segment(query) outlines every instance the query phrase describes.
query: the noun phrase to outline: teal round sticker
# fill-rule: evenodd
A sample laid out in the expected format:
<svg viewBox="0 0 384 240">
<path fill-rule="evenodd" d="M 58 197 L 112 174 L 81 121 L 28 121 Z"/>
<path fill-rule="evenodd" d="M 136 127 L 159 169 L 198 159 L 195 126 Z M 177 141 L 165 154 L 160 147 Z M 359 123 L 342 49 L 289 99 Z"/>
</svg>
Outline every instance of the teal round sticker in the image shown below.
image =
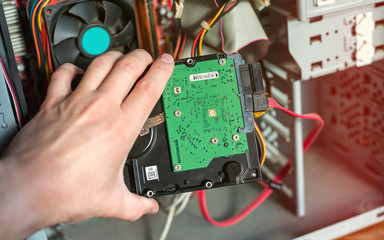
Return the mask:
<svg viewBox="0 0 384 240">
<path fill-rule="evenodd" d="M 107 31 L 104 29 L 100 27 L 93 27 L 89 29 L 83 34 L 83 35 L 81 43 L 84 50 L 87 54 L 92 55 L 98 55 L 103 53 L 109 48 L 111 40 L 109 35 Z"/>
</svg>

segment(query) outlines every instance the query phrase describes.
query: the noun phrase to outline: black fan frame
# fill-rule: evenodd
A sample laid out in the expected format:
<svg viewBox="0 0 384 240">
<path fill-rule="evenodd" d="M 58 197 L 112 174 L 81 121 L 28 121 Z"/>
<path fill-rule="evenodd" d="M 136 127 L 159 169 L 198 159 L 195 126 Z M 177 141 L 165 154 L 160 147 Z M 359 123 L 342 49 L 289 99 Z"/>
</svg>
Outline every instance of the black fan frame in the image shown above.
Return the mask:
<svg viewBox="0 0 384 240">
<path fill-rule="evenodd" d="M 43 9 L 44 18 L 48 36 L 52 60 L 54 69 L 57 69 L 60 65 L 59 61 L 55 57 L 53 40 L 54 30 L 59 17 L 62 13 L 67 11 L 73 6 L 80 3 L 84 2 L 95 1 L 93 0 L 67 0 L 69 1 L 60 2 L 56 5 L 48 6 Z M 134 0 L 100 0 L 103 1 L 109 1 L 121 7 L 124 12 L 127 11 L 126 14 L 130 16 L 130 20 L 134 25 L 135 36 L 133 40 L 139 48 L 138 33 L 136 20 L 135 5 Z"/>
</svg>

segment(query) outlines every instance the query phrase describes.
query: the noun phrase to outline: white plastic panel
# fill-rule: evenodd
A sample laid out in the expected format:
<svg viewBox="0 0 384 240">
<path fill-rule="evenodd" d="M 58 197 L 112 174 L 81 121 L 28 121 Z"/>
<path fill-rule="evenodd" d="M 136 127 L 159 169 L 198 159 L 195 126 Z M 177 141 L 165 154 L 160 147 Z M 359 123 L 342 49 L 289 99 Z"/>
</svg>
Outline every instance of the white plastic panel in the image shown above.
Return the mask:
<svg viewBox="0 0 384 240">
<path fill-rule="evenodd" d="M 384 6 L 374 7 L 367 5 L 344 13 L 325 15 L 313 22 L 301 22 L 293 18 L 288 19 L 287 30 L 289 51 L 295 61 L 299 66 L 301 73 L 301 80 L 305 80 L 322 76 L 346 69 L 355 66 L 363 66 L 383 58 L 384 38 Z"/>
</svg>

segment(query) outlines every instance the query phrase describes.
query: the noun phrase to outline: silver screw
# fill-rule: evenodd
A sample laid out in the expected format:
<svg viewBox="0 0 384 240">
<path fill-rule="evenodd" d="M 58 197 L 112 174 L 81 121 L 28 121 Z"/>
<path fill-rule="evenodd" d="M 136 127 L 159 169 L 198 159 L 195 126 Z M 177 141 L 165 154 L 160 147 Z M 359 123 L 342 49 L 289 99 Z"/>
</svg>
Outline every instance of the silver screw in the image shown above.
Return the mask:
<svg viewBox="0 0 384 240">
<path fill-rule="evenodd" d="M 0 126 L 5 129 L 9 126 L 5 123 L 4 123 Z"/>
<path fill-rule="evenodd" d="M 232 138 L 234 141 L 238 141 L 240 138 L 238 134 L 234 134 L 232 137 Z"/>
<path fill-rule="evenodd" d="M 258 175 L 256 173 L 252 173 L 252 177 L 256 177 Z"/>
<path fill-rule="evenodd" d="M 187 63 L 188 65 L 192 65 L 193 63 L 193 59 L 189 58 L 191 59 L 187 59 Z"/>
<path fill-rule="evenodd" d="M 211 139 L 211 143 L 213 144 L 217 144 L 218 142 L 218 138 L 214 137 Z"/>
<path fill-rule="evenodd" d="M 176 117 L 180 117 L 181 115 L 181 111 L 179 110 L 175 110 L 174 114 Z"/>
<path fill-rule="evenodd" d="M 20 72 L 24 72 L 25 70 L 25 65 L 22 63 L 18 63 L 17 66 L 18 71 Z"/>
<path fill-rule="evenodd" d="M 208 188 L 212 188 L 213 184 L 211 181 L 207 181 L 205 184 L 205 187 Z"/>
<path fill-rule="evenodd" d="M 226 60 L 222 58 L 223 59 L 219 59 L 219 64 L 221 65 L 225 65 L 226 61 Z"/>
<path fill-rule="evenodd" d="M 181 165 L 179 164 L 175 164 L 174 167 L 175 172 L 176 171 L 180 171 L 181 169 Z"/>
<path fill-rule="evenodd" d="M 154 192 L 152 190 L 148 190 L 146 193 L 146 196 L 149 197 L 153 197 L 154 196 Z"/>
</svg>

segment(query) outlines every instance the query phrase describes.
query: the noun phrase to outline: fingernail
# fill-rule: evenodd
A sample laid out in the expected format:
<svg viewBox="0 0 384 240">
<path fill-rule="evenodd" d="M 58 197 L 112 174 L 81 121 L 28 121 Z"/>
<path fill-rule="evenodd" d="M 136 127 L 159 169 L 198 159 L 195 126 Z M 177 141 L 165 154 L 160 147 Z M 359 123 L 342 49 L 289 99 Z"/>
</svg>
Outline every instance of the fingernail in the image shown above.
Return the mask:
<svg viewBox="0 0 384 240">
<path fill-rule="evenodd" d="M 158 212 L 159 208 L 157 207 L 154 208 L 147 212 L 147 214 L 152 215 L 152 214 L 156 214 Z"/>
<path fill-rule="evenodd" d="M 174 61 L 173 57 L 169 54 L 165 53 L 161 55 L 160 59 L 168 63 L 173 63 Z"/>
</svg>

